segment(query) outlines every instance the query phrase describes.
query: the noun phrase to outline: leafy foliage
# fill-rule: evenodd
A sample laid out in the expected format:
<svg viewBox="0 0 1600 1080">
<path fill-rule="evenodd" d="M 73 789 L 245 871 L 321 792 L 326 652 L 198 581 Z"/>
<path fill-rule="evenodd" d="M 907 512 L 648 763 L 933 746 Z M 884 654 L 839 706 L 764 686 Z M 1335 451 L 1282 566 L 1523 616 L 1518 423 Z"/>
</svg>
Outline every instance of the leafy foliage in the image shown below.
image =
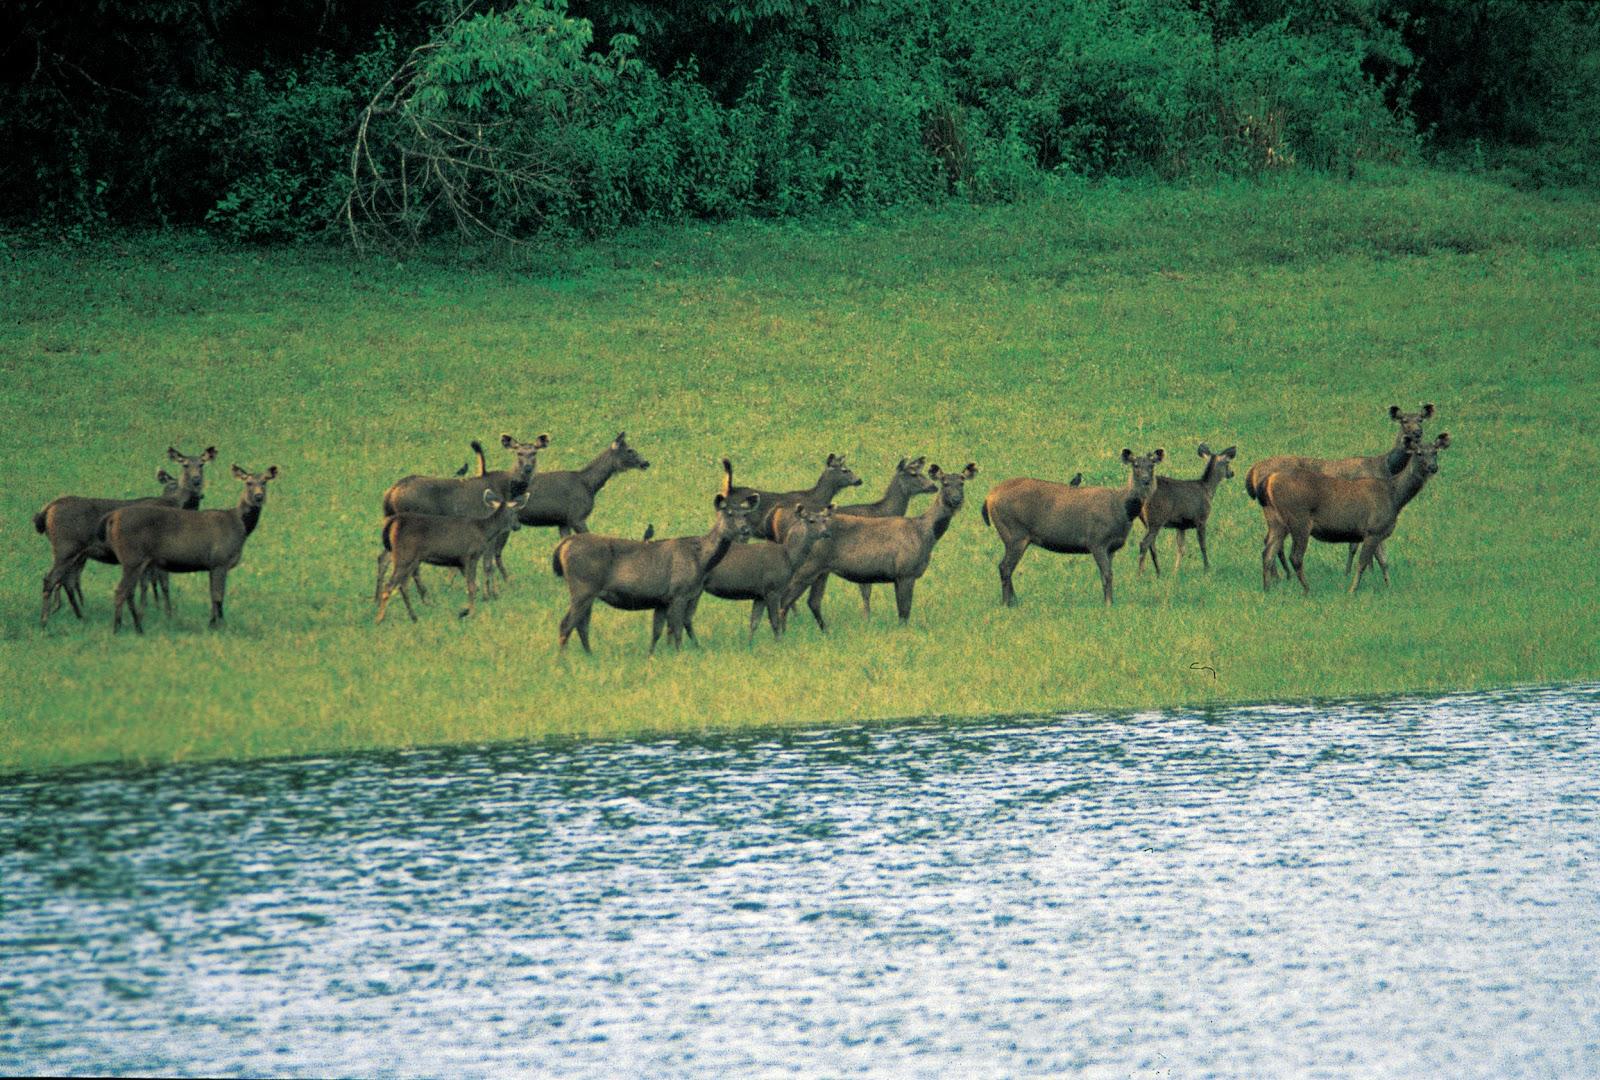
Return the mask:
<svg viewBox="0 0 1600 1080">
<path fill-rule="evenodd" d="M 1052 177 L 1256 175 L 1298 169 L 1347 174 L 1365 160 L 1397 160 L 1415 152 L 1418 132 L 1456 160 L 1515 168 L 1529 183 L 1591 181 L 1600 176 L 1592 132 L 1600 112 L 1600 7 L 1573 0 L 1097 0 L 874 0 L 477 0 L 428 0 L 402 9 L 378 0 L 210 0 L 204 17 L 177 0 L 74 0 L 21 4 L 21 33 L 0 51 L 0 132 L 14 153 L 0 163 L 0 215 L 41 217 L 84 230 L 110 220 L 209 221 L 234 240 L 270 240 L 314 235 L 342 216 L 345 228 L 409 239 L 444 227 L 519 237 L 547 229 L 594 235 L 638 219 L 796 214 L 827 205 L 854 211 L 945 197 L 1006 201 Z"/>
</svg>

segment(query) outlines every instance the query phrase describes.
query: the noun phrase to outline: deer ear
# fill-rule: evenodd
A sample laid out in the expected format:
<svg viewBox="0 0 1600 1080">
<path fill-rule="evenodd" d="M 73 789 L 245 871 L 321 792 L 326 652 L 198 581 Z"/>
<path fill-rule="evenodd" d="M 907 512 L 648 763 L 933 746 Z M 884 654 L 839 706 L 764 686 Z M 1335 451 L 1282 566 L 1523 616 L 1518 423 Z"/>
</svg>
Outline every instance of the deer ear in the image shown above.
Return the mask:
<svg viewBox="0 0 1600 1080">
<path fill-rule="evenodd" d="M 1237 450 L 1236 446 L 1230 446 L 1224 450 L 1220 456 L 1230 460 L 1236 458 Z"/>
<path fill-rule="evenodd" d="M 1163 448 L 1157 448 L 1153 453 L 1152 458 L 1155 463 L 1159 463 L 1165 459 L 1165 452 Z"/>
<path fill-rule="evenodd" d="M 155 477 L 159 483 L 164 485 L 175 481 L 175 478 L 168 474 L 165 469 L 159 469 Z"/>
<path fill-rule="evenodd" d="M 1121 452 L 1120 458 L 1122 462 L 1126 464 L 1131 462 L 1133 459 L 1133 455 L 1130 449 L 1124 448 Z"/>
<path fill-rule="evenodd" d="M 841 456 L 830 452 L 827 458 L 826 465 L 830 467 L 843 464 L 843 460 Z"/>
<path fill-rule="evenodd" d="M 1426 420 L 1433 415 L 1435 408 L 1433 403 L 1428 402 L 1423 404 L 1421 412 L 1421 417 Z"/>
<path fill-rule="evenodd" d="M 237 479 L 244 480 L 249 477 L 249 473 L 238 465 L 234 463 L 231 468 L 232 475 Z"/>
<path fill-rule="evenodd" d="M 174 461 L 181 461 L 183 456 L 176 447 L 169 446 L 167 453 L 169 460 Z"/>
<path fill-rule="evenodd" d="M 966 479 L 970 479 L 976 475 L 979 471 L 977 465 L 970 461 L 965 467 L 962 474 Z"/>
<path fill-rule="evenodd" d="M 1451 440 L 1448 432 L 1441 432 L 1434 443 L 1438 449 L 1443 449 L 1451 446 Z"/>
<path fill-rule="evenodd" d="M 907 458 L 902 457 L 897 465 L 897 471 L 906 472 L 909 463 Z"/>
<path fill-rule="evenodd" d="M 508 433 L 502 433 L 500 437 L 500 442 L 503 448 L 511 448 L 514 444 L 516 440 Z"/>
<path fill-rule="evenodd" d="M 550 437 L 546 434 L 541 434 L 534 440 L 533 445 L 535 449 L 542 449 L 547 447 L 550 443 Z"/>
<path fill-rule="evenodd" d="M 216 446 L 209 446 L 200 456 L 202 462 L 209 462 L 213 460 L 219 455 Z"/>
<path fill-rule="evenodd" d="M 612 444 L 614 449 L 620 449 L 625 445 L 626 441 L 625 431 L 618 433 Z"/>
<path fill-rule="evenodd" d="M 760 504 L 760 496 L 756 493 L 752 493 L 742 500 L 738 508 L 744 512 L 749 513 L 754 512 Z"/>
<path fill-rule="evenodd" d="M 1208 444 L 1204 443 L 1200 443 L 1197 449 L 1198 456 L 1205 457 L 1209 457 L 1211 453 Z"/>
<path fill-rule="evenodd" d="M 269 467 L 263 475 L 263 479 L 270 481 L 276 479 L 279 473 L 278 467 L 274 465 Z"/>
<path fill-rule="evenodd" d="M 927 475 L 932 479 L 938 480 L 943 474 L 943 470 L 936 464 L 928 466 Z"/>
<path fill-rule="evenodd" d="M 511 503 L 513 509 L 518 510 L 525 508 L 529 501 L 532 492 L 524 492 Z"/>
<path fill-rule="evenodd" d="M 714 498 L 713 505 L 716 510 L 721 511 L 726 504 L 727 500 L 725 494 L 719 493 Z"/>
<path fill-rule="evenodd" d="M 484 503 L 492 507 L 495 505 L 497 494 L 494 488 L 490 487 L 486 487 L 482 492 L 481 498 Z"/>
<path fill-rule="evenodd" d="M 1398 405 L 1391 405 L 1389 409 L 1389 414 L 1392 419 L 1398 420 L 1400 416 L 1401 411 Z"/>
</svg>

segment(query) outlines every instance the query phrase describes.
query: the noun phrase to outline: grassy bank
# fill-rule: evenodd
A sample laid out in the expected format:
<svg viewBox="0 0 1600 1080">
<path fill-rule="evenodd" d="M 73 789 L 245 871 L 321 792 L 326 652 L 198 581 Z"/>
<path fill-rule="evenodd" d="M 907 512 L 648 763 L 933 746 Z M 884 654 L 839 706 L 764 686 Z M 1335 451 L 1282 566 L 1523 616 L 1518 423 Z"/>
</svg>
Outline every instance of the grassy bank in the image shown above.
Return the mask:
<svg viewBox="0 0 1600 1080">
<path fill-rule="evenodd" d="M 1600 379 L 1600 200 L 1546 198 L 1445 175 L 1397 174 L 1352 185 L 1058 191 L 1017 206 L 849 225 L 691 227 L 520 255 L 517 262 L 354 260 L 337 252 L 221 249 L 200 237 L 134 240 L 89 250 L 39 250 L 14 242 L 0 265 L 0 437 L 7 478 L 0 490 L 0 773 L 93 761 L 240 757 L 561 734 L 601 736 L 691 728 L 1283 698 L 1560 680 L 1600 676 L 1592 515 L 1573 511 L 1592 494 Z M 619 477 L 600 495 L 591 527 L 624 535 L 703 532 L 721 453 L 732 455 L 745 482 L 804 487 L 829 451 L 845 452 L 874 498 L 902 454 L 982 469 L 919 590 L 910 628 L 895 627 L 889 590 L 866 623 L 852 589 L 831 588 L 826 638 L 799 612 L 785 641 L 744 646 L 745 606 L 706 599 L 697 621 L 705 648 L 644 659 L 649 617 L 596 608 L 594 658 L 554 648 L 566 588 L 548 572 L 553 531 L 521 531 L 508 548 L 511 588 L 466 623 L 451 616 L 458 585 L 412 626 L 399 608 L 374 628 L 371 595 L 380 492 L 400 474 L 454 470 L 472 437 L 552 435 L 540 468 L 578 468 L 623 428 L 655 467 Z M 109 634 L 112 568 L 87 569 L 88 623 L 63 612 L 38 629 L 39 580 L 50 559 L 30 515 L 59 493 L 142 494 L 171 444 L 220 447 L 206 505 L 233 505 L 228 463 L 283 471 L 229 587 L 228 629 L 206 631 L 203 577 L 175 578 L 178 616 L 142 637 Z M 1181 576 L 1137 577 L 1128 549 L 1116 556 L 1117 607 L 1104 611 L 1092 561 L 1031 551 L 1016 574 L 1021 607 L 998 607 L 998 541 L 977 513 L 989 485 L 1018 474 L 1122 484 L 1121 447 L 1168 448 L 1172 475 L 1196 475 L 1200 442 L 1240 446 L 1239 474 L 1216 497 L 1208 575 L 1193 548 Z M 1395 585 L 1341 594 L 1342 552 L 1316 544 L 1308 561 L 1314 594 L 1259 588 L 1260 512 L 1242 494 L 1243 467 L 1272 452 L 1379 452 L 1394 436 L 1385 409 L 1429 400 L 1456 442 L 1390 542 Z"/>
</svg>

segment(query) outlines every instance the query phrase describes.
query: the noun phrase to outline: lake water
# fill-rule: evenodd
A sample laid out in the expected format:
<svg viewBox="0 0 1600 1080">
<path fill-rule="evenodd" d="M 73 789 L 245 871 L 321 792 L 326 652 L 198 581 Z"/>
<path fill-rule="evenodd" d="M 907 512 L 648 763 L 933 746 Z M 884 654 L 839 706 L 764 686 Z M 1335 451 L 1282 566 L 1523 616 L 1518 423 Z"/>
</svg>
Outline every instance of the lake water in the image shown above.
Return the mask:
<svg viewBox="0 0 1600 1080">
<path fill-rule="evenodd" d="M 918 1075 L 1202 1075 L 1579 1076 L 1600 1074 L 1600 685 L 1385 701 L 890 726 L 598 744 L 495 746 L 259 764 L 221 764 L 0 779 L 0 1072 L 152 1072 L 168 1074 Z"/>
</svg>

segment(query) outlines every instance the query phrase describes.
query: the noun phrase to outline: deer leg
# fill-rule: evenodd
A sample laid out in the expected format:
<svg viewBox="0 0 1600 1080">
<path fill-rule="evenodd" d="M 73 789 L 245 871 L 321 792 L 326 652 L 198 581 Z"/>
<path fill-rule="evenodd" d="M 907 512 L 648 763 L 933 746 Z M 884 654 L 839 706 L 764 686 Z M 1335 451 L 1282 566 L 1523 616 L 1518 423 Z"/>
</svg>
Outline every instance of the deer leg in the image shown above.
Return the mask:
<svg viewBox="0 0 1600 1080">
<path fill-rule="evenodd" d="M 693 628 L 693 619 L 697 611 L 698 605 L 702 594 L 698 594 L 686 605 L 683 621 L 683 627 L 692 642 L 698 647 L 698 641 Z"/>
<path fill-rule="evenodd" d="M 664 608 L 654 608 L 652 612 L 652 633 L 650 645 L 647 655 L 652 657 L 660 638 L 666 621 L 666 612 Z"/>
<path fill-rule="evenodd" d="M 1373 555 L 1381 570 L 1385 586 L 1390 586 L 1390 580 L 1387 561 L 1385 551 L 1386 542 L 1380 542 L 1375 549 Z"/>
<path fill-rule="evenodd" d="M 143 634 L 142 625 L 138 611 L 130 602 L 141 572 L 139 567 L 125 567 L 114 592 L 113 633 L 120 631 L 123 605 L 127 604 L 131 612 L 136 632 Z"/>
<path fill-rule="evenodd" d="M 596 595 L 594 592 L 583 592 L 578 589 L 571 589 L 569 609 L 560 621 L 559 646 L 563 651 L 572 632 L 576 629 L 586 653 L 590 651 L 587 635 L 588 621 Z"/>
<path fill-rule="evenodd" d="M 1361 545 L 1357 543 L 1349 543 L 1348 548 L 1346 570 L 1347 578 L 1351 573 L 1358 550 Z"/>
<path fill-rule="evenodd" d="M 1290 560 L 1296 575 L 1305 593 L 1309 595 L 1309 587 L 1303 572 L 1303 563 L 1305 554 L 1309 541 L 1309 522 L 1305 526 L 1292 529 L 1293 545 Z M 1281 557 L 1281 543 L 1279 550 Z"/>
<path fill-rule="evenodd" d="M 468 602 L 466 608 L 458 613 L 458 617 L 463 618 L 469 617 L 474 611 L 476 594 L 476 577 L 481 556 L 472 556 L 466 560 L 463 572 L 466 579 Z M 485 585 L 487 591 L 489 587 L 489 581 L 492 576 L 492 567 L 488 567 L 485 574 L 486 580 Z"/>
<path fill-rule="evenodd" d="M 389 551 L 385 550 L 379 553 L 377 557 L 377 575 L 374 592 L 374 603 L 380 603 L 382 598 L 385 571 L 391 557 Z"/>
<path fill-rule="evenodd" d="M 161 593 L 164 611 L 169 620 L 173 617 L 173 613 L 170 590 L 170 575 L 165 571 L 157 571 L 154 576 L 154 580 Z"/>
<path fill-rule="evenodd" d="M 1155 539 L 1159 532 L 1159 525 L 1154 526 L 1147 522 L 1145 533 L 1140 543 L 1140 556 L 1137 571 L 1142 574 L 1146 555 L 1149 554 L 1156 576 L 1160 576 L 1159 560 L 1155 548 Z"/>
<path fill-rule="evenodd" d="M 870 619 L 871 609 L 871 599 L 872 587 L 871 583 L 860 583 L 859 588 L 862 598 L 863 605 L 864 619 Z"/>
<path fill-rule="evenodd" d="M 210 587 L 212 615 L 209 625 L 213 628 L 220 627 L 224 620 L 224 604 L 225 586 L 227 571 L 226 567 L 210 570 Z"/>
<path fill-rule="evenodd" d="M 401 562 L 397 557 L 394 561 L 393 572 L 387 585 L 379 590 L 378 607 L 375 623 L 380 625 L 386 616 L 387 607 L 395 592 L 399 591 L 413 622 L 417 621 L 416 615 L 404 590 L 403 585 L 412 575 L 416 568 L 416 564 Z"/>
<path fill-rule="evenodd" d="M 1176 529 L 1176 536 L 1175 547 L 1176 551 L 1173 568 L 1174 578 L 1181 573 L 1181 564 L 1185 555 L 1187 529 Z"/>
<path fill-rule="evenodd" d="M 500 537 L 496 544 L 492 554 L 492 567 L 498 567 L 503 582 L 509 582 L 503 559 L 503 553 L 509 541 L 509 531 Z M 488 587 L 488 579 L 490 575 L 486 571 L 486 595 L 490 595 Z"/>
<path fill-rule="evenodd" d="M 1209 565 L 1206 541 L 1206 524 L 1203 520 L 1197 523 L 1195 530 L 1198 543 L 1201 551 L 1204 570 L 1209 571 Z"/>
<path fill-rule="evenodd" d="M 899 578 L 894 581 L 897 610 L 900 624 L 904 625 L 908 623 L 912 607 L 913 593 L 917 578 Z"/>
<path fill-rule="evenodd" d="M 1104 604 L 1109 607 L 1113 602 L 1112 565 L 1112 554 L 1104 548 L 1096 548 L 1091 553 L 1102 577 Z"/>
<path fill-rule="evenodd" d="M 829 575 L 823 574 L 811 585 L 807 603 L 809 608 L 820 631 L 825 633 L 827 628 L 822 609 L 823 600 Z"/>
<path fill-rule="evenodd" d="M 782 608 L 782 593 L 777 590 L 766 595 L 765 604 L 769 622 L 775 641 L 780 640 L 786 625 L 786 614 Z"/>
<path fill-rule="evenodd" d="M 1012 582 L 1012 574 L 1031 542 L 1025 537 L 1019 537 L 1006 541 L 1004 556 L 999 564 L 999 573 L 1002 591 L 1002 604 L 1006 606 L 1015 606 L 1017 602 Z"/>
<path fill-rule="evenodd" d="M 1376 555 L 1380 553 L 1384 538 L 1378 534 L 1369 537 L 1362 543 L 1360 556 L 1354 579 L 1349 587 L 1349 591 L 1352 595 L 1357 591 L 1362 577 Z"/>
</svg>

